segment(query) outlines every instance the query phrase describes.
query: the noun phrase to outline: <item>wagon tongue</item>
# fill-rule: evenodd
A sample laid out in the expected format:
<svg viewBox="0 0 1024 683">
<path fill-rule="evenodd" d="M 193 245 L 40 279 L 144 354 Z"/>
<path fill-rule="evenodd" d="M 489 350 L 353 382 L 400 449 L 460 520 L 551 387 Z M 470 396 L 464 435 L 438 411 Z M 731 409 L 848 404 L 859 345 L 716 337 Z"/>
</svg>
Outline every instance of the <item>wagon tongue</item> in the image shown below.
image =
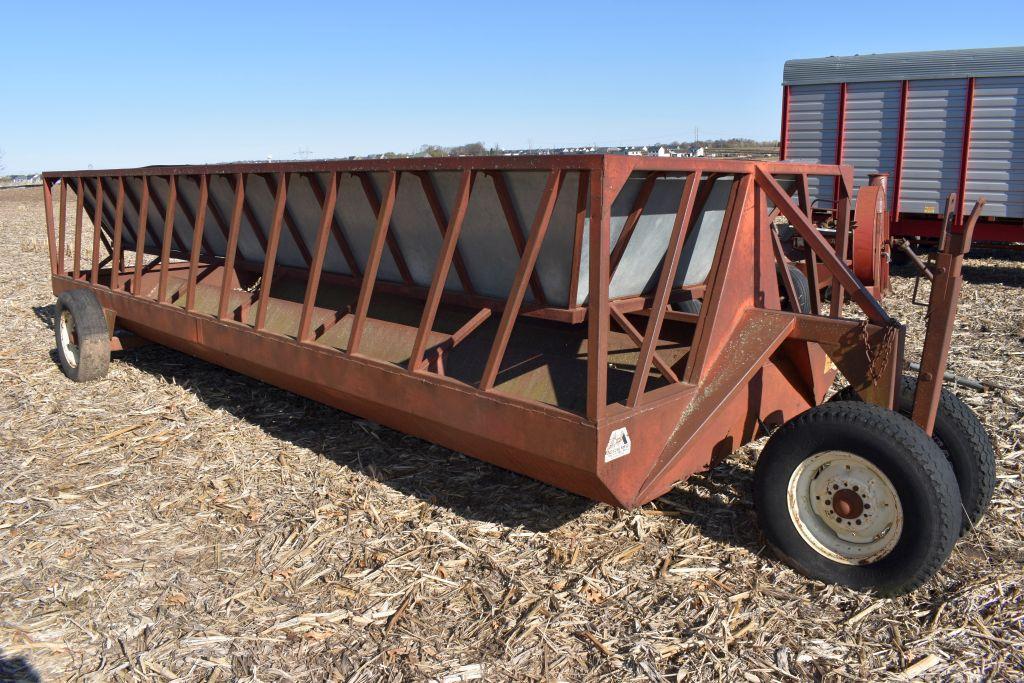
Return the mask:
<svg viewBox="0 0 1024 683">
<path fill-rule="evenodd" d="M 985 202 L 984 198 L 978 199 L 969 217 L 959 232 L 954 232 L 957 201 L 956 192 L 948 196 L 944 221 L 939 243 L 939 251 L 935 258 L 932 270 L 933 275 L 927 313 L 926 333 L 921 358 L 912 414 L 912 419 L 931 436 L 938 409 L 942 381 L 947 367 L 948 355 L 963 277 L 962 266 L 964 256 L 970 249 L 973 232 Z"/>
</svg>

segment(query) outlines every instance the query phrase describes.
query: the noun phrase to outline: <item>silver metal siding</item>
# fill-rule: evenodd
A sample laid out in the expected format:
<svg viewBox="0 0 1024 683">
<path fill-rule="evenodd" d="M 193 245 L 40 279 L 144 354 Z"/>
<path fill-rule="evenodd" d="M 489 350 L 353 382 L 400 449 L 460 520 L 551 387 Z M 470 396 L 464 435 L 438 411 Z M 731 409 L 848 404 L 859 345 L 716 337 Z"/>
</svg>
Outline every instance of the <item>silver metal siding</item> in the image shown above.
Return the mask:
<svg viewBox="0 0 1024 683">
<path fill-rule="evenodd" d="M 845 115 L 845 136 L 842 162 L 854 166 L 855 197 L 860 186 L 867 184 L 869 173 L 894 173 L 896 161 L 902 84 L 898 81 L 853 83 L 848 85 Z"/>
<path fill-rule="evenodd" d="M 967 180 L 965 191 L 966 211 L 970 211 L 979 196 L 984 196 L 987 202 L 982 215 L 1004 217 L 1024 217 L 1024 76 L 997 78 L 978 78 L 975 82 L 974 100 Z"/>
<path fill-rule="evenodd" d="M 793 86 L 790 90 L 786 153 L 786 161 L 822 163 L 834 163 L 836 158 L 837 126 L 840 97 L 840 86 L 835 84 Z M 810 177 L 809 188 L 812 200 L 820 199 L 819 206 L 830 209 L 834 190 L 834 180 L 830 178 Z"/>
<path fill-rule="evenodd" d="M 877 54 L 790 60 L 784 65 L 784 83 L 788 85 L 927 79 L 948 79 L 974 77 L 1024 76 L 1024 47 L 1005 47 L 977 49 Z"/>
<path fill-rule="evenodd" d="M 900 208 L 903 213 L 939 213 L 943 211 L 947 194 L 958 191 L 967 87 L 967 81 L 962 79 L 912 81 L 909 85 Z"/>
</svg>

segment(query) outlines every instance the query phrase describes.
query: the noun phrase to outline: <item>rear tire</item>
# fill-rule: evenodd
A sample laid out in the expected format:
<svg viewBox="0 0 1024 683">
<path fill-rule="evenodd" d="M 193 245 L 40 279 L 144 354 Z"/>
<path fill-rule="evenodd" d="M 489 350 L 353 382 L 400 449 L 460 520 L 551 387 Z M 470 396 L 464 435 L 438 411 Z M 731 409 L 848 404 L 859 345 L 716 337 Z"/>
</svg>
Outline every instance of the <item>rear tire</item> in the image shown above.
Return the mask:
<svg viewBox="0 0 1024 683">
<path fill-rule="evenodd" d="M 761 527 L 769 544 L 781 558 L 805 576 L 887 596 L 910 592 L 932 578 L 952 551 L 959 527 L 959 494 L 953 469 L 936 444 L 918 427 L 901 415 L 874 405 L 856 402 L 833 402 L 812 408 L 784 425 L 770 438 L 757 463 L 754 476 L 754 501 Z"/>
<path fill-rule="evenodd" d="M 996 475 L 996 458 L 994 449 L 982 423 L 972 409 L 965 404 L 954 394 L 943 388 L 940 394 L 939 406 L 934 429 L 934 440 L 950 462 L 957 480 L 962 502 L 962 523 L 960 531 L 961 537 L 977 524 L 988 508 L 994 491 Z M 898 412 L 909 418 L 912 413 L 917 379 L 903 375 L 900 383 Z M 855 401 L 860 400 L 851 387 L 845 387 L 833 397 L 833 401 Z"/>
<path fill-rule="evenodd" d="M 798 306 L 795 310 L 792 305 L 788 300 L 788 295 L 785 288 L 781 270 L 781 266 L 777 266 L 778 280 L 780 292 L 782 296 L 782 309 L 807 314 L 811 312 L 811 301 L 810 288 L 807 277 L 804 274 L 798 267 L 790 263 L 785 266 L 789 272 L 794 288 Z"/>
<path fill-rule="evenodd" d="M 75 289 L 60 294 L 57 299 L 54 325 L 57 355 L 64 374 L 75 382 L 85 382 L 101 378 L 107 374 L 110 357 L 110 335 L 103 309 L 92 292 L 82 289 Z"/>
</svg>

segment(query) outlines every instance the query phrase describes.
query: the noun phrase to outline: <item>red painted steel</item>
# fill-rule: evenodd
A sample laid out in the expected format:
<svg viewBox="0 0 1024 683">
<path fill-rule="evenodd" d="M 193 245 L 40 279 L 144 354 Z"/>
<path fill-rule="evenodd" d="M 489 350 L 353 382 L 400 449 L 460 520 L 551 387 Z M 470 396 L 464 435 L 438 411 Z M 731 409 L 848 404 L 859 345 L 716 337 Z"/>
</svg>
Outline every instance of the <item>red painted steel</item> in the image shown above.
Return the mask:
<svg viewBox="0 0 1024 683">
<path fill-rule="evenodd" d="M 933 433 L 948 356 L 962 282 L 962 265 L 964 256 L 970 249 L 973 231 L 985 202 L 982 198 L 975 205 L 966 225 L 956 232 L 951 210 L 947 211 L 940 251 L 936 257 L 930 295 L 926 330 L 912 414 L 913 420 L 929 434 Z M 950 196 L 950 203 L 955 202 L 958 207 L 963 207 L 963 202 Z"/>
<path fill-rule="evenodd" d="M 369 305 L 390 226 L 400 175 L 398 171 L 392 170 L 389 174 L 389 179 L 383 203 L 371 200 L 371 204 L 377 207 L 377 224 L 359 292 L 347 348 L 349 355 L 358 353 Z M 372 196 L 367 192 L 368 199 Z"/>
<path fill-rule="evenodd" d="M 338 179 L 336 174 L 332 174 L 330 180 L 326 201 L 323 206 L 320 224 L 317 234 L 299 326 L 297 337 L 298 341 L 303 342 L 314 341 L 311 332 L 312 310 L 316 302 L 328 240 L 337 197 Z M 354 337 L 350 342 L 349 352 L 354 352 L 358 339 Z M 393 196 L 389 192 L 388 201 L 393 201 Z"/>
<path fill-rule="evenodd" d="M 787 151 L 788 141 L 789 108 L 790 98 L 790 86 L 783 85 L 781 125 L 780 136 L 780 160 L 785 160 Z"/>
<path fill-rule="evenodd" d="M 621 506 L 636 506 L 659 496 L 678 481 L 760 435 L 761 424 L 778 424 L 822 400 L 834 373 L 826 362 L 828 356 L 866 399 L 890 407 L 899 367 L 903 332 L 845 265 L 845 236 L 833 248 L 775 177 L 810 174 L 836 178 L 841 206 L 848 206 L 852 170 L 832 165 L 565 154 L 561 156 L 378 160 L 215 166 L 46 174 L 47 181 L 110 179 L 120 189 L 142 180 L 135 265 L 114 260 L 89 281 L 63 269 L 59 249 L 51 250 L 53 291 L 88 288 L 125 330 L 370 419 L 593 498 Z M 521 251 L 509 293 L 499 298 L 446 289 L 449 272 L 456 268 L 462 224 L 483 175 L 493 178 L 521 171 L 545 171 L 548 179 Z M 683 186 L 654 284 L 639 296 L 611 298 L 611 207 L 629 178 L 641 180 L 654 172 Z M 460 172 L 459 188 L 447 217 L 434 206 L 424 219 L 443 234 L 428 287 L 377 279 L 383 250 L 401 246 L 388 238 L 400 177 L 442 170 Z M 768 219 L 768 201 L 792 223 L 837 291 L 847 290 L 869 320 L 842 319 L 836 311 L 808 316 L 781 310 L 776 266 L 786 261 Z M 369 256 L 360 276 L 323 272 L 327 242 L 344 237 L 335 210 L 342 175 L 387 172 L 387 188 L 377 203 Z M 575 252 L 563 260 L 573 286 L 561 307 L 544 300 L 525 301 L 564 179 L 579 178 L 569 232 Z M 281 236 L 288 227 L 288 193 L 298 178 L 328 173 L 309 268 L 287 268 L 276 263 Z M 696 228 L 712 182 L 727 176 L 732 184 L 710 273 L 704 282 L 686 287 L 673 285 L 686 236 Z M 243 217 L 256 230 L 245 200 L 247 177 L 262 174 L 274 189 L 274 212 L 260 262 L 247 262 L 238 250 Z M 195 214 L 182 209 L 176 227 L 192 229 L 189 254 L 172 245 L 178 175 L 198 177 L 200 196 Z M 162 239 L 146 242 L 152 176 L 170 178 Z M 207 212 L 226 234 L 224 256 L 211 255 L 202 243 Z M 232 180 L 234 195 L 230 221 L 223 221 L 209 186 Z M 700 315 L 668 311 L 670 301 L 696 296 L 704 302 Z M 131 197 L 119 191 L 110 250 L 119 251 L 120 216 Z M 584 249 L 588 281 L 586 305 L 575 305 Z M 122 266 L 131 288 L 118 287 Z M 47 231 L 58 230 L 50 214 Z M 849 234 L 840 216 L 839 233 Z"/>
<path fill-rule="evenodd" d="M 972 242 L 977 243 L 981 242 L 1010 244 L 1024 242 L 1024 226 L 1020 221 L 1011 219 L 982 219 L 975 228 Z M 890 226 L 892 236 L 936 239 L 941 235 L 943 227 L 942 217 L 918 216 L 905 216 Z"/>
<path fill-rule="evenodd" d="M 195 291 L 198 274 L 198 263 L 200 255 L 200 249 L 205 234 L 206 216 L 209 200 L 209 178 L 205 174 L 200 176 L 199 183 L 199 200 L 197 209 L 192 219 L 194 228 L 192 249 L 189 260 L 189 271 L 186 286 L 186 310 L 191 311 L 195 309 Z M 213 255 L 214 251 L 208 250 L 208 254 Z"/>
</svg>

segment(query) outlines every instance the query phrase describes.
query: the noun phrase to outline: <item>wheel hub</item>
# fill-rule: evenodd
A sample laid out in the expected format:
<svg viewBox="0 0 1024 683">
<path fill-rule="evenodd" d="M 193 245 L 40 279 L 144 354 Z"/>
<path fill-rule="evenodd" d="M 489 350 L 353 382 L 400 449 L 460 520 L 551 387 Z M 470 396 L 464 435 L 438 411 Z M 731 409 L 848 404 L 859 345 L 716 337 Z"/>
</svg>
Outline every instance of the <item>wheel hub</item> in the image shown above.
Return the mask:
<svg viewBox="0 0 1024 683">
<path fill-rule="evenodd" d="M 69 310 L 64 309 L 59 317 L 58 324 L 59 336 L 62 354 L 69 365 L 73 368 L 78 366 L 80 352 L 77 331 L 73 315 Z"/>
<path fill-rule="evenodd" d="M 864 505 L 863 500 L 858 493 L 850 489 L 841 489 L 833 494 L 831 502 L 833 510 L 839 517 L 849 520 L 851 519 L 855 520 L 860 517 L 864 509 Z"/>
<path fill-rule="evenodd" d="M 903 516 L 898 494 L 888 477 L 868 460 L 855 454 L 841 451 L 827 451 L 810 456 L 793 472 L 787 492 L 787 502 L 792 520 L 804 540 L 822 555 L 844 564 L 863 564 L 877 561 L 892 551 L 898 541 L 902 531 Z"/>
</svg>

